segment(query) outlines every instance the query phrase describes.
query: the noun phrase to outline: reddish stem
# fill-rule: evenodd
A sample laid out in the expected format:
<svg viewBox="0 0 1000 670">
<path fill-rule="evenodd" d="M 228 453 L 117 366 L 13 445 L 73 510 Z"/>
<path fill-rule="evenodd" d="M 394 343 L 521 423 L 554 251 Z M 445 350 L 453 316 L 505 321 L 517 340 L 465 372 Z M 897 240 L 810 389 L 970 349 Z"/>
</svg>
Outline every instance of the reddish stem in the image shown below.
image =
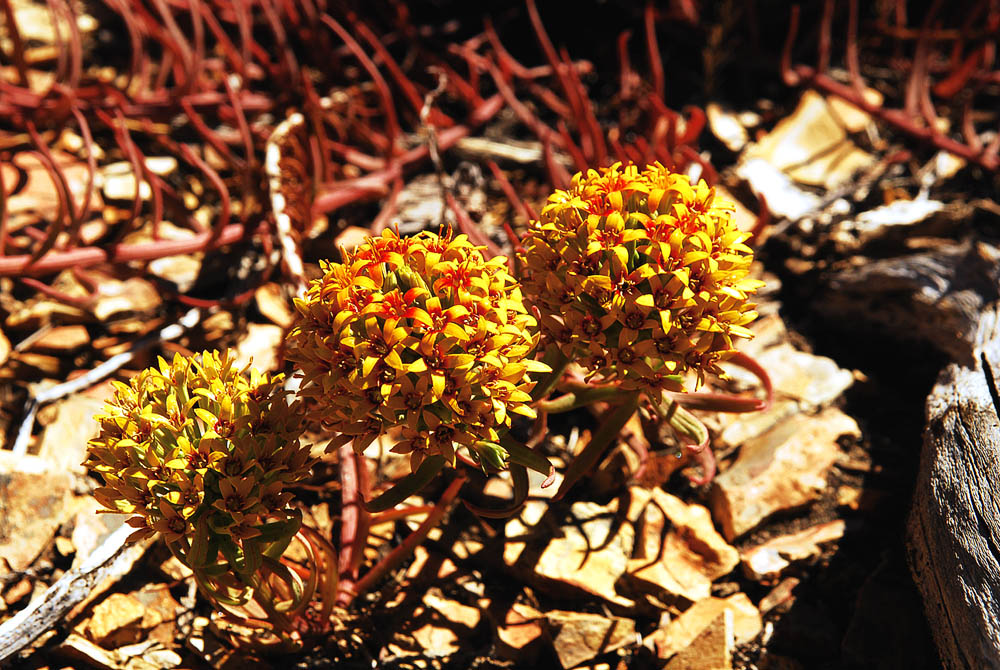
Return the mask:
<svg viewBox="0 0 1000 670">
<path fill-rule="evenodd" d="M 343 606 L 349 605 L 357 595 L 368 591 L 411 554 L 433 528 L 437 526 L 450 508 L 466 479 L 465 474 L 460 474 L 450 484 L 424 522 L 399 545 L 368 571 L 363 578 L 355 584 L 341 582 L 338 602 Z"/>
<path fill-rule="evenodd" d="M 169 256 L 191 253 L 197 251 L 206 251 L 239 241 L 244 238 L 248 231 L 240 224 L 234 224 L 221 229 L 211 244 L 213 231 L 204 232 L 183 240 L 160 241 L 134 244 L 116 244 L 107 249 L 95 247 L 82 247 L 62 252 L 49 252 L 31 264 L 31 254 L 4 257 L 0 258 L 0 276 L 35 275 L 42 275 L 74 266 L 85 267 L 103 263 L 124 263 L 130 261 L 146 261 Z"/>
</svg>

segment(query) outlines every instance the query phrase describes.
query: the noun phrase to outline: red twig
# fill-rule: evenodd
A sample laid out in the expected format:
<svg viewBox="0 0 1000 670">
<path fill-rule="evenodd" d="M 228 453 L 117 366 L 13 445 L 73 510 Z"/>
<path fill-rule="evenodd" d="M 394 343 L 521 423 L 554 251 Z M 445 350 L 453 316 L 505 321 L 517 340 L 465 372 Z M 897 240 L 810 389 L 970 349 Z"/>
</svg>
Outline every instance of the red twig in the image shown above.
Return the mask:
<svg viewBox="0 0 1000 670">
<path fill-rule="evenodd" d="M 496 163 L 491 160 L 488 165 L 495 179 L 496 179 L 508 200 L 519 214 L 527 222 L 537 219 L 537 216 L 518 194 L 516 190 Z M 518 243 L 516 237 L 510 241 L 516 246 Z"/>
<path fill-rule="evenodd" d="M 356 596 L 369 590 L 411 554 L 426 537 L 430 530 L 437 526 L 450 508 L 466 479 L 465 475 L 459 475 L 451 483 L 439 499 L 432 511 L 420 526 L 414 531 L 398 546 L 367 572 L 364 577 L 355 584 L 342 584 L 338 600 L 344 606 L 348 605 Z"/>
<path fill-rule="evenodd" d="M 124 263 L 130 261 L 145 261 L 168 256 L 191 253 L 197 251 L 206 251 L 239 241 L 244 238 L 247 232 L 243 225 L 233 224 L 219 231 L 212 244 L 207 246 L 213 235 L 212 231 L 204 232 L 187 239 L 130 244 L 115 244 L 108 248 L 82 247 L 66 251 L 49 252 L 31 264 L 31 254 L 0 257 L 0 276 L 35 275 L 42 275 L 74 266 L 85 267 L 103 263 Z"/>
<path fill-rule="evenodd" d="M 383 109 L 386 119 L 389 143 L 389 155 L 394 155 L 396 151 L 396 141 L 399 136 L 400 132 L 393 101 L 388 85 L 376 66 L 352 36 L 335 20 L 327 14 L 324 14 L 321 20 L 334 31 L 351 51 L 372 78 L 382 102 Z"/>
<path fill-rule="evenodd" d="M 665 100 L 665 88 L 663 67 L 655 32 L 655 8 L 653 3 L 647 3 L 644 14 L 644 19 L 648 57 L 650 64 L 654 93 L 661 100 Z"/>
</svg>

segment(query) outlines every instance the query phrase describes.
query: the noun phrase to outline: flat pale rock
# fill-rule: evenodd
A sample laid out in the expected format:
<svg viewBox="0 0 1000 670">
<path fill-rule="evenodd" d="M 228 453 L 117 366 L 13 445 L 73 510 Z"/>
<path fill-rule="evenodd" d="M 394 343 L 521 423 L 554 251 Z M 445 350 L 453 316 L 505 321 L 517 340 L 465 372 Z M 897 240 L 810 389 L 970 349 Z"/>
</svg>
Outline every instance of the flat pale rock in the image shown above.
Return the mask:
<svg viewBox="0 0 1000 670">
<path fill-rule="evenodd" d="M 757 581 L 773 581 L 791 564 L 819 556 L 822 544 L 838 540 L 843 536 L 846 526 L 844 520 L 839 519 L 810 527 L 795 533 L 774 538 L 762 544 L 742 552 L 744 571 L 748 577 Z"/>
<path fill-rule="evenodd" d="M 857 172 L 874 165 L 876 157 L 862 150 L 848 138 L 847 127 L 825 98 L 815 91 L 807 90 L 803 94 L 797 107 L 792 114 L 779 122 L 771 132 L 747 148 L 742 157 L 742 162 L 760 159 L 786 174 L 798 183 L 833 189 L 845 183 Z M 772 200 L 770 194 L 765 193 L 770 208 Z"/>
<path fill-rule="evenodd" d="M 731 670 L 734 645 L 734 619 L 732 610 L 726 609 L 717 617 L 684 649 L 672 657 L 664 667 L 665 670 Z"/>
<path fill-rule="evenodd" d="M 85 469 L 82 464 L 86 457 L 88 440 L 98 437 L 100 427 L 93 417 L 103 409 L 104 401 L 80 394 L 75 394 L 64 399 L 55 406 L 56 413 L 55 420 L 45 427 L 38 453 L 42 457 L 51 462 L 57 471 L 85 474 Z"/>
<path fill-rule="evenodd" d="M 263 316 L 275 324 L 283 328 L 289 328 L 294 321 L 296 312 L 292 305 L 290 298 L 286 296 L 283 288 L 278 283 L 270 282 L 259 287 L 254 294 L 257 307 Z"/>
<path fill-rule="evenodd" d="M 608 617 L 597 614 L 553 610 L 546 613 L 545 618 L 554 649 L 561 665 L 565 669 L 574 668 L 597 656 L 623 647 L 636 642 L 635 624 L 633 620 L 619 617 Z"/>
<path fill-rule="evenodd" d="M 528 652 L 528 648 L 544 636 L 544 614 L 526 603 L 515 602 L 504 614 L 502 621 L 497 621 L 495 627 L 498 643 L 498 652 L 505 657 L 513 659 L 523 658 Z"/>
<path fill-rule="evenodd" d="M 159 291 L 149 282 L 136 276 L 124 281 L 103 277 L 99 284 L 98 296 L 92 307 L 93 312 L 96 317 L 103 321 L 113 318 L 122 318 L 126 316 L 152 313 L 159 308 L 162 301 Z"/>
<path fill-rule="evenodd" d="M 635 603 L 616 592 L 615 584 L 627 572 L 629 558 L 633 551 L 634 531 L 632 525 L 617 518 L 618 501 L 612 501 L 607 507 L 591 502 L 575 502 L 570 509 L 571 523 L 557 525 L 544 516 L 548 507 L 543 501 L 529 501 L 519 516 L 507 522 L 506 530 L 508 541 L 505 545 L 503 558 L 506 564 L 516 572 L 540 586 L 556 591 L 581 590 L 621 606 L 630 607 Z"/>
<path fill-rule="evenodd" d="M 110 636 L 121 629 L 141 622 L 146 612 L 146 606 L 131 595 L 120 593 L 112 593 L 98 604 L 94 608 L 87 627 L 87 633 L 92 640 L 100 644 Z"/>
<path fill-rule="evenodd" d="M 712 582 L 733 570 L 739 564 L 739 555 L 736 549 L 729 545 L 715 529 L 708 509 L 698 504 L 690 504 L 656 487 L 637 515 L 629 514 L 636 526 L 636 543 L 632 558 L 628 563 L 628 581 L 639 591 L 650 593 L 663 602 L 673 602 L 679 597 L 694 602 L 710 597 Z M 632 488 L 636 493 L 642 489 Z"/>
<path fill-rule="evenodd" d="M 54 647 L 56 651 L 65 658 L 81 662 L 86 667 L 98 670 L 118 670 L 121 666 L 117 657 L 114 653 L 106 650 L 82 636 L 75 633 L 70 633 Z"/>
<path fill-rule="evenodd" d="M 775 389 L 775 402 L 767 411 L 721 417 L 724 427 L 720 435 L 720 441 L 728 447 L 737 446 L 764 433 L 795 414 L 824 407 L 834 400 L 853 384 L 854 378 L 850 371 L 840 368 L 832 359 L 797 350 L 786 342 L 766 349 L 755 355 L 756 359 L 769 374 Z"/>
<path fill-rule="evenodd" d="M 278 368 L 277 351 L 284 338 L 285 332 L 279 325 L 267 324 L 249 323 L 245 334 L 238 341 L 236 347 L 237 356 L 236 360 L 238 366 L 243 366 L 252 362 L 254 367 L 265 372 L 275 372 Z"/>
<path fill-rule="evenodd" d="M 73 516 L 74 510 L 69 509 L 74 478 L 71 474 L 57 470 L 42 458 L 32 455 L 15 456 L 10 451 L 0 451 L 0 507 L 3 511 L 0 521 L 0 556 L 7 560 L 12 570 L 21 571 L 27 569 L 52 538 L 59 526 Z"/>
<path fill-rule="evenodd" d="M 834 408 L 829 408 L 814 416 L 798 415 L 743 445 L 735 462 L 714 480 L 709 496 L 713 516 L 722 528 L 723 535 L 731 541 L 749 531 L 773 514 L 800 508 L 817 499 L 825 488 L 827 472 L 841 452 L 836 440 L 843 436 L 860 437 L 860 430 L 853 419 Z"/>
<path fill-rule="evenodd" d="M 759 602 L 759 609 L 761 614 L 765 614 L 778 607 L 787 608 L 794 602 L 795 598 L 794 590 L 800 584 L 801 580 L 795 577 L 785 577 Z"/>
<path fill-rule="evenodd" d="M 43 353 L 55 353 L 62 354 L 75 352 L 90 343 L 90 336 L 86 328 L 82 325 L 68 325 L 51 328 L 45 332 L 28 347 L 28 351 Z"/>
<path fill-rule="evenodd" d="M 686 648 L 714 622 L 722 614 L 729 610 L 732 614 L 732 627 L 735 643 L 740 644 L 750 641 L 758 635 L 762 628 L 762 620 L 758 610 L 744 593 L 737 593 L 725 598 L 712 597 L 694 604 L 679 616 L 647 637 L 645 643 L 654 647 L 659 658 L 666 659 Z"/>
</svg>

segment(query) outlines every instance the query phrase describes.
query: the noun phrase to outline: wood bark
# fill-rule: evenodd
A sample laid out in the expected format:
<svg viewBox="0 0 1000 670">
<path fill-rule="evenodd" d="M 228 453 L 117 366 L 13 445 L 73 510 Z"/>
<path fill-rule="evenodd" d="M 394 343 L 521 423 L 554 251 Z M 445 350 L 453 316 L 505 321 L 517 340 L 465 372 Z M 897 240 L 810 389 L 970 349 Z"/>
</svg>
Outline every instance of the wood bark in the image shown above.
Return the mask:
<svg viewBox="0 0 1000 670">
<path fill-rule="evenodd" d="M 973 354 L 965 363 L 952 363 L 943 370 L 927 401 L 927 420 L 919 474 L 909 524 L 909 547 L 912 573 L 924 600 L 925 608 L 944 666 L 951 669 L 975 669 L 1000 668 L 1000 393 L 1000 314 L 995 306 L 981 312 Z"/>
<path fill-rule="evenodd" d="M 920 254 L 861 264 L 832 278 L 828 310 L 852 313 L 898 338 L 916 338 L 937 347 L 952 361 L 943 368 L 926 402 L 926 421 L 920 466 L 908 527 L 907 542 L 911 571 L 922 598 L 943 666 L 949 670 L 1000 669 L 1000 391 L 1000 248 L 980 242 L 967 242 Z"/>
</svg>

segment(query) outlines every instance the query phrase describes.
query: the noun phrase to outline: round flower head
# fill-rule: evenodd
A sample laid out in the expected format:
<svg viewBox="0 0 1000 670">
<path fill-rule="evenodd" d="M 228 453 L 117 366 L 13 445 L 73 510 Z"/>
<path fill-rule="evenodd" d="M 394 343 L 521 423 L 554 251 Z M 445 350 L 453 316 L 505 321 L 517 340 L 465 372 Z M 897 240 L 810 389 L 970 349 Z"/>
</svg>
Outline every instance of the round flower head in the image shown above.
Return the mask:
<svg viewBox="0 0 1000 670">
<path fill-rule="evenodd" d="M 194 359 L 176 355 L 170 364 L 161 358 L 158 367 L 142 371 L 127 383 L 114 382 L 114 394 L 96 418 L 100 425 L 100 436 L 89 443 L 87 466 L 102 476 L 106 484 L 94 493 L 98 501 L 111 511 L 135 515 L 127 523 L 140 529 L 129 538 L 136 540 L 159 531 L 167 542 L 185 554 L 198 534 L 222 536 L 229 543 L 260 536 L 262 523 L 289 518 L 291 495 L 284 487 L 307 476 L 311 463 L 307 449 L 299 446 L 300 422 L 286 401 L 281 375 L 271 377 L 251 368 L 249 379 L 236 367 L 232 353 L 207 352 Z"/>
<path fill-rule="evenodd" d="M 747 277 L 753 254 L 744 243 L 749 235 L 738 230 L 731 219 L 732 204 L 721 202 L 703 180 L 693 186 L 687 177 L 655 164 L 640 172 L 636 166 L 615 164 L 609 168 L 574 175 L 570 190 L 554 192 L 524 240 L 521 260 L 525 270 L 524 291 L 541 311 L 541 326 L 546 339 L 557 344 L 565 355 L 580 362 L 600 379 L 620 381 L 624 390 L 682 390 L 683 374 L 694 370 L 701 384 L 706 373 L 721 374 L 718 364 L 734 352 L 733 339 L 751 337 L 746 325 L 758 316 L 747 298 L 764 283 Z"/>
<path fill-rule="evenodd" d="M 531 416 L 528 372 L 549 369 L 527 358 L 536 344 L 535 321 L 526 311 L 518 284 L 508 272 L 504 257 L 488 258 L 463 235 L 423 233 L 407 239 L 390 230 L 344 254 L 344 263 L 322 263 L 323 276 L 312 282 L 303 299 L 295 301 L 300 316 L 290 335 L 287 355 L 305 373 L 300 395 L 312 402 L 315 416 L 337 435 L 330 444 L 330 450 L 353 440 L 353 448 L 359 452 L 389 428 L 401 426 L 401 440 L 393 451 L 409 454 L 414 470 L 426 455 L 439 454 L 453 464 L 456 446 L 466 446 L 477 461 L 488 443 L 495 444 L 503 427 L 509 427 L 511 412 Z"/>
</svg>

